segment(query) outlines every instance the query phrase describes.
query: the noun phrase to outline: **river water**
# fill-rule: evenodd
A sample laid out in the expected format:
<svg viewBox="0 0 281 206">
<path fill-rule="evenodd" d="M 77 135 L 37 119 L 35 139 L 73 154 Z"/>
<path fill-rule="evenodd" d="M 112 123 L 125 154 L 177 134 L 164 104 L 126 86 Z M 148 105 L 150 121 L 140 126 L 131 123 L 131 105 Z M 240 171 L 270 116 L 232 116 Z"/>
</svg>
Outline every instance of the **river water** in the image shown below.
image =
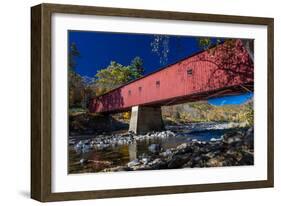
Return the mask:
<svg viewBox="0 0 281 206">
<path fill-rule="evenodd" d="M 231 131 L 237 131 L 241 130 L 245 131 L 246 128 L 228 128 L 223 126 L 219 127 L 213 125 L 209 126 L 205 124 L 199 125 L 194 126 L 194 125 L 179 126 L 171 126 L 166 128 L 176 132 L 176 136 L 173 136 L 165 138 L 158 138 L 148 139 L 132 142 L 134 143 L 109 147 L 102 150 L 98 150 L 92 149 L 87 152 L 83 153 L 77 153 L 73 146 L 69 146 L 69 173 L 99 172 L 104 169 L 118 166 L 122 166 L 135 159 L 140 156 L 144 156 L 142 157 L 153 155 L 149 149 L 148 149 L 150 145 L 155 144 L 160 145 L 164 149 L 174 148 L 183 143 L 196 140 L 201 141 L 209 141 L 213 138 L 218 139 L 224 134 Z M 81 161 L 86 159 L 90 161 L 85 164 L 81 164 Z M 76 137 L 72 137 L 77 143 L 81 138 Z M 84 139 L 88 137 L 83 137 Z"/>
</svg>

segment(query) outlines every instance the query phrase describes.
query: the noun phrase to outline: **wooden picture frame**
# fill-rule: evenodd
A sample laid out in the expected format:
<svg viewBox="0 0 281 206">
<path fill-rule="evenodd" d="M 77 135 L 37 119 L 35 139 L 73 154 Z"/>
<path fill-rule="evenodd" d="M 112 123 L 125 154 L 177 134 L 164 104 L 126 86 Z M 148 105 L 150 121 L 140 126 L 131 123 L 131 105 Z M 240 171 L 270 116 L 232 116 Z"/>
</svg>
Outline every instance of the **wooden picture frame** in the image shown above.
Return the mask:
<svg viewBox="0 0 281 206">
<path fill-rule="evenodd" d="M 213 191 L 243 189 L 273 187 L 274 181 L 274 142 L 273 138 L 274 132 L 274 102 L 273 63 L 274 53 L 273 55 L 274 21 L 272 18 L 251 17 L 220 15 L 162 11 L 110 8 L 69 5 L 47 4 L 41 4 L 31 8 L 31 197 L 41 202 L 56 201 L 75 200 L 101 198 L 120 197 L 148 195 Z M 259 181 L 249 181 L 225 183 L 204 184 L 173 186 L 173 185 L 168 186 L 127 189 L 117 189 L 88 191 L 70 192 L 54 193 L 51 189 L 52 170 L 51 153 L 51 124 L 52 118 L 51 109 L 51 101 L 52 97 L 51 90 L 51 16 L 55 13 L 60 13 L 84 15 L 114 16 L 123 17 L 134 17 L 138 18 L 178 20 L 199 22 L 215 22 L 240 24 L 263 25 L 267 26 L 267 53 L 268 97 L 267 101 L 268 105 L 267 140 L 268 144 L 267 149 L 267 179 Z"/>
</svg>

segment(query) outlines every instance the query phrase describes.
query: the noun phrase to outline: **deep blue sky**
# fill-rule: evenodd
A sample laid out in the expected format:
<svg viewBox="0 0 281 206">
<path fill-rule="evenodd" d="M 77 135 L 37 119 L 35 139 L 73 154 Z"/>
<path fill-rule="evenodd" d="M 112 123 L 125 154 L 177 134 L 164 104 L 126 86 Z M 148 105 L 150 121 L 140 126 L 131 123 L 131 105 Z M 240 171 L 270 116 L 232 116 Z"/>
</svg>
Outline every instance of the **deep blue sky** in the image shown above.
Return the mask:
<svg viewBox="0 0 281 206">
<path fill-rule="evenodd" d="M 123 33 L 101 32 L 75 31 L 69 31 L 68 42 L 69 46 L 74 41 L 82 57 L 76 58 L 77 67 L 76 68 L 76 72 L 83 76 L 93 77 L 97 71 L 106 68 L 110 63 L 110 61 L 115 61 L 125 66 L 130 64 L 132 59 L 137 56 L 141 57 L 144 63 L 145 73 L 146 74 L 156 70 L 168 64 L 170 64 L 201 50 L 198 46 L 197 40 L 195 37 L 183 36 L 170 36 L 168 61 L 165 65 L 161 64 L 159 56 L 152 52 L 151 42 L 153 41 L 154 35 L 148 34 L 131 34 Z"/>
<path fill-rule="evenodd" d="M 251 92 L 243 94 L 240 95 L 230 96 L 229 96 L 214 98 L 208 100 L 208 103 L 212 105 L 218 106 L 229 105 L 229 104 L 233 105 L 242 104 L 246 102 L 252 98 L 253 98 L 253 93 Z"/>
</svg>

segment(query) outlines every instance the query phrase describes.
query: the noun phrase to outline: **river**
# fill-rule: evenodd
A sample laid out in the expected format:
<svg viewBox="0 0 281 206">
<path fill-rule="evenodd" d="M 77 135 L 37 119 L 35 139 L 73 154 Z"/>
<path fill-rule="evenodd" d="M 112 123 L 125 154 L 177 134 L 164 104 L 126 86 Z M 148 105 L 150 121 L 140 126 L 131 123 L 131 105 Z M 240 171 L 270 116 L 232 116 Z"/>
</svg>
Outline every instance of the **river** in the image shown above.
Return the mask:
<svg viewBox="0 0 281 206">
<path fill-rule="evenodd" d="M 140 157 L 144 157 L 153 155 L 153 151 L 149 147 L 152 145 L 160 145 L 162 150 L 166 150 L 170 148 L 174 148 L 183 143 L 193 141 L 213 141 L 221 138 L 221 136 L 230 131 L 244 131 L 248 128 L 230 128 L 234 126 L 227 123 L 197 123 L 180 126 L 166 126 L 166 129 L 172 131 L 177 135 L 164 138 L 146 138 L 128 143 L 130 144 L 125 143 L 121 145 L 117 145 L 113 144 L 103 149 L 88 149 L 82 152 L 77 152 L 75 146 L 79 141 L 83 141 L 94 138 L 94 136 L 74 136 L 70 137 L 71 143 L 69 146 L 69 174 L 76 173 L 99 172 L 107 168 L 126 165 L 127 163 Z"/>
</svg>

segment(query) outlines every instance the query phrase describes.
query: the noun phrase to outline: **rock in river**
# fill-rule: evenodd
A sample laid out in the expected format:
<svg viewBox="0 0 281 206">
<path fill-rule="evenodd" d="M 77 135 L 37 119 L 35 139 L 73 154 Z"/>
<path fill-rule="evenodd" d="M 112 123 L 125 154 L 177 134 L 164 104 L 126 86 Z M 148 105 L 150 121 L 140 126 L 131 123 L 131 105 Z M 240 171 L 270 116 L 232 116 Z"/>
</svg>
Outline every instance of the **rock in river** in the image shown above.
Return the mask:
<svg viewBox="0 0 281 206">
<path fill-rule="evenodd" d="M 160 152 L 161 148 L 162 147 L 158 144 L 152 144 L 148 146 L 148 149 L 150 152 L 155 154 Z"/>
<path fill-rule="evenodd" d="M 136 159 L 132 161 L 127 164 L 128 167 L 132 167 L 137 166 L 141 164 L 139 161 L 139 160 Z"/>
<path fill-rule="evenodd" d="M 190 160 L 191 156 L 191 154 L 186 154 L 184 155 L 177 155 L 172 158 L 169 162 L 168 164 L 168 168 L 174 169 L 175 168 L 181 168 L 184 164 Z"/>
</svg>

